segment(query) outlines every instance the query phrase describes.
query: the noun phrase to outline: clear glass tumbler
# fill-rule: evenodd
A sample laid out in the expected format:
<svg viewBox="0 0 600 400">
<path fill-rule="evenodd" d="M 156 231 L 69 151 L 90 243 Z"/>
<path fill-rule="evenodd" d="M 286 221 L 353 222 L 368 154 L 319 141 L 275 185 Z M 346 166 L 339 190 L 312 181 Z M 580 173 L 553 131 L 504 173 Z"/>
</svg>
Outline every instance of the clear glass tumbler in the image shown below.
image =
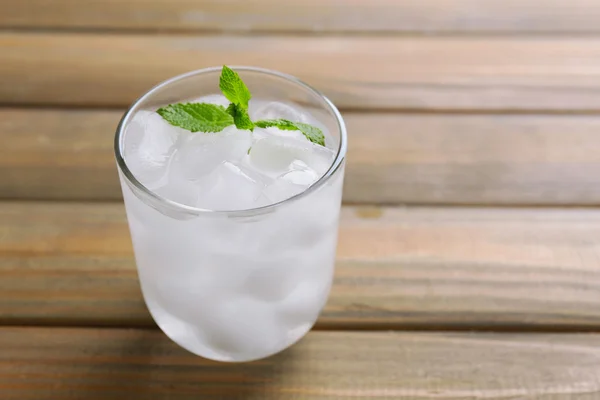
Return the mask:
<svg viewBox="0 0 600 400">
<path fill-rule="evenodd" d="M 329 133 L 330 147 L 337 148 L 337 155 L 329 170 L 312 186 L 302 193 L 281 202 L 255 209 L 232 211 L 216 211 L 190 207 L 162 197 L 139 182 L 130 171 L 124 158 L 124 136 L 133 117 L 140 110 L 155 110 L 161 106 L 219 92 L 218 86 L 221 68 L 204 69 L 175 77 L 156 86 L 134 103 L 125 114 L 118 127 L 115 138 L 115 153 L 143 296 L 153 318 L 166 335 L 182 347 L 200 356 L 221 361 L 250 361 L 274 354 L 292 345 L 310 330 L 327 300 L 333 277 L 347 140 L 345 127 L 341 115 L 332 103 L 320 93 L 292 76 L 257 68 L 234 67 L 248 86 L 256 99 L 280 101 L 300 105 L 314 116 Z"/>
</svg>

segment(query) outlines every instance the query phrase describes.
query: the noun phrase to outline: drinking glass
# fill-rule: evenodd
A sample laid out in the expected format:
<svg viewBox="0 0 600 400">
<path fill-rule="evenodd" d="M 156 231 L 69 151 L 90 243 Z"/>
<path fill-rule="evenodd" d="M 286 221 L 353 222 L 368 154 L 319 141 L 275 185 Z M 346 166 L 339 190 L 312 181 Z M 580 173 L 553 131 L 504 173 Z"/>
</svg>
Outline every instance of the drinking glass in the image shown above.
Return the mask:
<svg viewBox="0 0 600 400">
<path fill-rule="evenodd" d="M 154 110 L 167 104 L 185 101 L 219 92 L 218 84 L 221 68 L 203 69 L 175 77 L 157 85 L 135 102 L 124 115 L 116 131 L 114 147 L 139 277 L 144 300 L 155 322 L 169 338 L 192 353 L 214 360 L 239 362 L 263 358 L 283 350 L 303 337 L 313 326 L 328 297 L 333 277 L 347 142 L 345 125 L 336 107 L 322 94 L 294 77 L 273 71 L 250 67 L 233 67 L 251 90 L 253 98 L 297 104 L 312 114 L 326 133 L 328 147 L 338 152 L 327 173 L 305 191 L 283 201 L 255 209 L 219 211 L 191 207 L 163 197 L 139 182 L 129 169 L 124 157 L 124 138 L 135 114 L 141 110 Z"/>
</svg>

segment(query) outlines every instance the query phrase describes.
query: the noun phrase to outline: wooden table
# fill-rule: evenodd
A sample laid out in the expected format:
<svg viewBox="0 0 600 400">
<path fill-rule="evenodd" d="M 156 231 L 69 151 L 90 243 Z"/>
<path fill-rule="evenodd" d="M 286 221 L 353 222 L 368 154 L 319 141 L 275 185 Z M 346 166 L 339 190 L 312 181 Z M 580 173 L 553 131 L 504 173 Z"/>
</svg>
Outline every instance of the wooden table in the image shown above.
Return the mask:
<svg viewBox="0 0 600 400">
<path fill-rule="evenodd" d="M 600 192 L 600 0 L 230 0 L 6 0 L 0 2 L 0 378 L 0 399 L 460 399 L 600 400 Z M 322 89 L 345 112 L 350 142 L 336 275 L 331 297 L 314 331 L 293 348 L 261 362 L 231 365 L 206 361 L 175 346 L 154 326 L 141 298 L 112 152 L 112 138 L 119 116 L 132 100 L 158 81 L 185 71 L 221 64 L 258 65 L 291 73 Z"/>
</svg>

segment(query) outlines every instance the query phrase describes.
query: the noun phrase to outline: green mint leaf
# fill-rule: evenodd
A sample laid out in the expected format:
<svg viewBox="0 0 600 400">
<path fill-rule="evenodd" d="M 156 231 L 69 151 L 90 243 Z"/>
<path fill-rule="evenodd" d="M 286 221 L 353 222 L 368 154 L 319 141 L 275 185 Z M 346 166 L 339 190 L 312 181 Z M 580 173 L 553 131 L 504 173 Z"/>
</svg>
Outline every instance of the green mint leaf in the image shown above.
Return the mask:
<svg viewBox="0 0 600 400">
<path fill-rule="evenodd" d="M 247 130 L 253 131 L 254 127 L 254 123 L 251 120 L 249 116 L 247 111 L 240 106 L 234 103 L 232 103 L 228 106 L 227 111 L 232 117 L 235 125 L 238 129 Z"/>
<path fill-rule="evenodd" d="M 275 119 L 271 120 L 263 120 L 254 122 L 255 126 L 262 128 L 276 127 L 282 130 L 297 130 L 303 133 L 306 138 L 310 141 L 321 146 L 325 146 L 325 139 L 324 135 L 320 129 L 311 125 L 303 123 L 295 122 L 283 119 Z"/>
<path fill-rule="evenodd" d="M 224 65 L 221 73 L 219 86 L 223 94 L 230 102 L 235 104 L 246 110 L 248 109 L 248 103 L 251 98 L 251 95 L 249 90 L 236 72 Z"/>
<path fill-rule="evenodd" d="M 265 120 L 255 121 L 255 125 L 261 128 L 276 127 L 282 130 L 299 130 L 295 125 L 295 124 L 288 120 L 280 119 L 274 119 L 270 120 Z"/>
<path fill-rule="evenodd" d="M 294 124 L 304 135 L 308 140 L 318 145 L 325 146 L 325 137 L 322 131 L 318 128 L 309 124 L 295 122 Z"/>
<path fill-rule="evenodd" d="M 177 126 L 192 132 L 218 132 L 233 124 L 234 120 L 224 107 L 218 105 L 206 103 L 178 103 L 159 108 L 156 112 L 172 125 Z"/>
</svg>

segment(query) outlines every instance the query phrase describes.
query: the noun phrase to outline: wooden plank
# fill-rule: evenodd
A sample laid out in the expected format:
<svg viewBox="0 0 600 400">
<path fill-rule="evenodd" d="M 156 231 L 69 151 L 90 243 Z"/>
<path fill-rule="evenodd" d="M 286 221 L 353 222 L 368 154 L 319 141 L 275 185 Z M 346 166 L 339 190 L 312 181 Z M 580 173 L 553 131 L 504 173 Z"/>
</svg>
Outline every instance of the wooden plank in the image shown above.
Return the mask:
<svg viewBox="0 0 600 400">
<path fill-rule="evenodd" d="M 106 111 L 94 111 L 22 109 L 0 109 L 0 155 L 0 196 L 4 198 L 85 199 L 113 199 L 122 197 L 119 185 L 112 140 L 122 112 Z"/>
<path fill-rule="evenodd" d="M 477 398 L 495 400 L 511 398 L 545 400 L 595 400 L 600 394 L 600 335 L 455 334 L 336 332 L 313 332 L 295 346 L 273 357 L 258 362 L 238 364 L 215 363 L 193 355 L 178 347 L 159 332 L 146 330 L 2 328 L 0 332 L 0 391 L 5 399 L 95 399 L 118 398 L 263 400 L 286 399 L 444 399 L 468 400 Z"/>
<path fill-rule="evenodd" d="M 349 131 L 349 150 L 344 199 L 350 203 L 493 204 L 600 205 L 600 143 L 597 139 L 600 131 L 600 116 L 496 115 L 437 115 L 349 112 L 344 114 Z M 15 109 L 0 109 L 0 194 L 1 198 L 38 199 L 120 199 L 121 195 L 113 156 L 112 137 L 122 111 Z"/>
<path fill-rule="evenodd" d="M 438 115 L 360 114 L 346 114 L 350 135 L 349 140 L 348 169 L 344 197 L 348 202 L 396 204 L 400 203 L 459 204 L 596 205 L 600 203 L 600 142 L 598 138 L 600 119 L 596 116 L 500 115 Z"/>
<path fill-rule="evenodd" d="M 600 328 L 600 210 L 582 209 L 361 208 L 345 207 L 342 212 L 336 274 L 332 294 L 319 322 L 319 328 L 340 328 L 383 329 L 403 327 L 465 329 L 535 329 L 586 330 Z M 140 295 L 124 213 L 121 204 L 98 204 L 25 202 L 5 202 L 0 205 L 0 323 L 14 324 L 153 326 Z"/>
<path fill-rule="evenodd" d="M 129 0 L 124 2 L 117 0 L 55 0 L 51 2 L 44 0 L 22 0 L 5 7 L 0 17 L 0 27 L 19 28 L 150 30 L 197 31 L 210 30 L 248 32 L 255 31 L 332 32 L 491 33 L 598 33 L 600 24 L 600 5 L 594 0 L 473 0 L 377 0 L 365 1 L 319 0 L 293 1 L 267 0 L 232 0 L 225 2 L 217 0 Z"/>
<path fill-rule="evenodd" d="M 430 37 L 350 36 L 319 37 L 309 36 L 148 35 L 13 33 L 0 33 L 0 103 L 93 106 L 125 106 L 156 83 L 183 72 L 215 65 L 258 65 L 296 75 L 321 90 L 342 108 L 369 108 L 439 110 L 505 110 L 596 111 L 600 106 L 600 39 L 596 37 Z"/>
</svg>

